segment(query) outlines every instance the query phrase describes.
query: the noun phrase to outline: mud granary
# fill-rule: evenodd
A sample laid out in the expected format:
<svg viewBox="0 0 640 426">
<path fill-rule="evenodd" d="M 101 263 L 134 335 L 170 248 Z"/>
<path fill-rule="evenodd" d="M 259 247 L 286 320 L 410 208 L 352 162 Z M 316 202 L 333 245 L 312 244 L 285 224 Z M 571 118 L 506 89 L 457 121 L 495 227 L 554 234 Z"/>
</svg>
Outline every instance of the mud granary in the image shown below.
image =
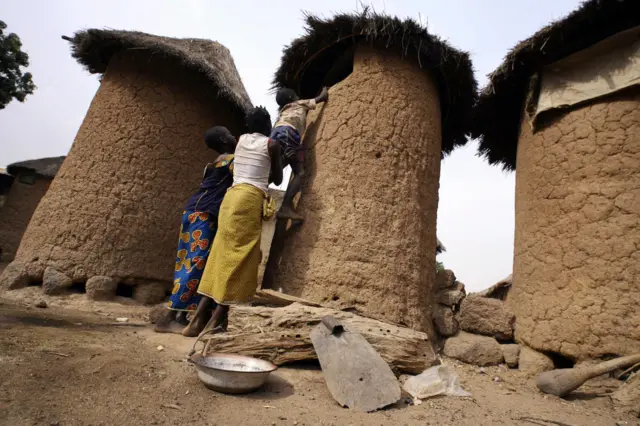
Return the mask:
<svg viewBox="0 0 640 426">
<path fill-rule="evenodd" d="M 624 0 L 591 0 L 565 18 L 551 24 L 517 45 L 507 56 L 503 64 L 490 75 L 490 82 L 482 92 L 474 114 L 473 135 L 482 138 L 480 149 L 489 162 L 516 172 L 515 219 L 515 245 L 512 289 L 506 300 L 516 314 L 516 339 L 539 351 L 556 354 L 574 360 L 640 352 L 640 180 L 640 2 Z"/>
<path fill-rule="evenodd" d="M 47 191 L 51 183 L 65 158 L 65 156 L 31 160 L 10 164 L 5 172 L 0 174 L 0 261 L 7 261 L 13 258 L 19 246 L 21 239 L 38 204 Z"/>
<path fill-rule="evenodd" d="M 450 46 L 412 20 L 402 20 L 365 11 L 358 15 L 340 14 L 326 21 L 312 16 L 307 17 L 306 35 L 294 40 L 285 50 L 274 80 L 274 88 L 287 87 L 294 89 L 302 98 L 316 97 L 323 86 L 330 86 L 330 100 L 310 114 L 303 142 L 306 149 L 307 174 L 298 209 L 307 218 L 300 230 L 287 239 L 275 282 L 284 292 L 337 307 L 349 307 L 366 315 L 431 333 L 432 288 L 435 279 L 436 221 L 441 157 L 464 143 L 470 111 L 476 99 L 476 84 L 469 55 Z"/>
<path fill-rule="evenodd" d="M 214 160 L 216 154 L 206 148 L 203 139 L 205 130 L 214 125 L 225 125 L 237 136 L 242 133 L 245 112 L 252 106 L 228 49 L 213 41 L 197 39 L 176 39 L 135 32 L 91 29 L 63 39 L 70 42 L 73 57 L 91 73 L 101 75 L 101 82 L 66 160 L 50 190 L 40 203 L 23 238 L 13 266 L 7 269 L 17 278 L 16 271 L 24 271 L 32 282 L 42 280 L 45 269 L 65 275 L 78 284 L 96 276 L 116 278 L 127 285 L 166 284 L 169 290 L 172 281 L 180 217 L 185 201 L 200 182 L 203 164 Z"/>
</svg>

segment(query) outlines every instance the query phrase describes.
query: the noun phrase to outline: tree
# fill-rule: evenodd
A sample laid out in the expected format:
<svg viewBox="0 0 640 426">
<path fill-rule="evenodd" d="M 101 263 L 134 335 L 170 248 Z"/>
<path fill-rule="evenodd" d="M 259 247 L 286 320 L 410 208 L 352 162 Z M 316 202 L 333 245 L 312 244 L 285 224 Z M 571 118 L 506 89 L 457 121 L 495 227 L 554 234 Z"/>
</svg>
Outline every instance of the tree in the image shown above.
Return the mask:
<svg viewBox="0 0 640 426">
<path fill-rule="evenodd" d="M 22 44 L 19 37 L 14 33 L 5 34 L 6 24 L 0 20 L 0 109 L 5 108 L 14 98 L 20 102 L 24 101 L 27 95 L 32 94 L 36 87 L 33 82 L 31 73 L 27 72 L 23 73 L 20 67 L 27 67 L 29 64 L 29 59 L 27 54 L 21 50 Z"/>
</svg>

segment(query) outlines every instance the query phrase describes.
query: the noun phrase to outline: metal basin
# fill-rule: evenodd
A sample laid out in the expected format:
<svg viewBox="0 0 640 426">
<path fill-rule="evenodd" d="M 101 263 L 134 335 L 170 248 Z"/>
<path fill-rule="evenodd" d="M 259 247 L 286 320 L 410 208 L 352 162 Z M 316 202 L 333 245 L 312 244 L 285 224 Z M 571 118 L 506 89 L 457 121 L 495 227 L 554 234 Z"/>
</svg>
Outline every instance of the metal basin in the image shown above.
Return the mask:
<svg viewBox="0 0 640 426">
<path fill-rule="evenodd" d="M 190 361 L 195 364 L 199 378 L 208 388 L 219 392 L 236 394 L 247 393 L 255 390 L 264 385 L 268 378 L 269 374 L 278 368 L 273 363 L 255 358 L 239 355 L 214 353 L 204 356 L 200 353 L 196 353 L 190 357 Z"/>
</svg>

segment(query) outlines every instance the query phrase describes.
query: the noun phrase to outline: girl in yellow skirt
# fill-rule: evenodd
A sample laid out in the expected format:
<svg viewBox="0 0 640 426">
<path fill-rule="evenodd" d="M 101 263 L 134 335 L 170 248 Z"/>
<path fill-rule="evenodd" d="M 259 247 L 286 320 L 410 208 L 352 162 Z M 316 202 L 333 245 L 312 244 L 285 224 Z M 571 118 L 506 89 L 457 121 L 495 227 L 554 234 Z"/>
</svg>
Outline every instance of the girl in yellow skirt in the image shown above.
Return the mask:
<svg viewBox="0 0 640 426">
<path fill-rule="evenodd" d="M 222 202 L 218 219 L 218 230 L 211 249 L 211 253 L 198 287 L 198 293 L 203 296 L 193 317 L 182 333 L 186 336 L 197 336 L 203 329 L 224 330 L 226 327 L 229 305 L 247 303 L 252 299 L 257 288 L 258 267 L 261 259 L 260 248 L 263 215 L 268 211 L 272 215 L 273 205 L 269 206 L 267 192 L 269 183 L 282 184 L 282 173 L 280 144 L 267 136 L 271 131 L 271 123 L 268 111 L 262 107 L 255 107 L 247 116 L 247 126 L 249 133 L 242 135 L 239 139 L 235 150 L 233 185 L 226 193 Z M 214 303 L 218 304 L 207 324 L 207 312 Z"/>
</svg>

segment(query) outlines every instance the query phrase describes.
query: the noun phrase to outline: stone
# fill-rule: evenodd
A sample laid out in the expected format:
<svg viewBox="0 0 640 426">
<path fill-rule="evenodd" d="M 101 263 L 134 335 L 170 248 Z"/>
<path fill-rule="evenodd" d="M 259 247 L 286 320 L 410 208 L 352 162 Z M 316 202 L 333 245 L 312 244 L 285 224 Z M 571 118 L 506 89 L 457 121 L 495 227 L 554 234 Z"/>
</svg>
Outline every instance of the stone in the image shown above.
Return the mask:
<svg viewBox="0 0 640 426">
<path fill-rule="evenodd" d="M 466 291 L 465 286 L 462 282 L 458 281 L 457 280 L 452 288 L 452 289 L 457 290 L 463 293 L 465 296 L 465 298 L 467 294 Z"/>
<path fill-rule="evenodd" d="M 456 290 L 446 290 L 444 291 L 440 291 L 436 296 L 436 300 L 439 304 L 451 307 L 455 307 L 459 305 L 462 300 L 464 299 L 465 295 L 464 291 Z"/>
<path fill-rule="evenodd" d="M 551 358 L 544 354 L 536 351 L 528 347 L 524 346 L 520 348 L 519 361 L 519 370 L 529 375 L 533 376 L 545 371 L 549 371 L 554 369 L 554 364 Z"/>
<path fill-rule="evenodd" d="M 441 336 L 448 337 L 454 336 L 458 332 L 459 328 L 458 321 L 452 308 L 442 305 L 437 305 L 434 309 L 433 319 L 436 330 Z"/>
<path fill-rule="evenodd" d="M 166 294 L 166 285 L 161 282 L 151 282 L 145 283 L 138 284 L 134 287 L 133 294 L 133 299 L 142 304 L 149 305 L 154 305 L 160 303 L 165 300 Z"/>
<path fill-rule="evenodd" d="M 63 292 L 72 286 L 73 282 L 71 278 L 63 273 L 62 273 L 51 267 L 47 267 L 44 272 L 43 279 L 43 285 L 42 285 L 44 294 L 51 295 L 59 294 Z"/>
<path fill-rule="evenodd" d="M 38 282 L 42 281 L 44 273 L 46 267 L 37 257 L 32 259 L 24 264 L 25 272 L 29 278 L 30 282 Z"/>
<path fill-rule="evenodd" d="M 17 262 L 11 262 L 5 269 L 0 277 L 0 288 L 11 290 L 23 288 L 28 286 L 30 280 L 26 272 L 24 264 Z"/>
<path fill-rule="evenodd" d="M 46 301 L 44 300 L 40 300 L 33 305 L 37 308 L 43 309 L 48 307 L 48 305 Z"/>
<path fill-rule="evenodd" d="M 505 362 L 510 368 L 516 368 L 518 365 L 520 350 L 520 346 L 517 344 L 505 344 L 501 345 Z"/>
<path fill-rule="evenodd" d="M 86 281 L 86 292 L 87 296 L 90 300 L 101 301 L 110 300 L 115 297 L 118 284 L 118 280 L 114 278 L 105 276 L 95 276 Z"/>
<path fill-rule="evenodd" d="M 460 315 L 459 319 L 461 329 L 473 333 L 495 337 L 496 339 L 505 341 L 513 339 L 515 316 L 513 312 L 507 308 L 502 300 L 475 296 L 468 296 L 462 302 L 460 308 Z"/>
<path fill-rule="evenodd" d="M 453 271 L 447 269 L 443 269 L 438 271 L 436 277 L 436 290 L 440 290 L 447 289 L 453 287 L 456 281 L 455 275 Z"/>
<path fill-rule="evenodd" d="M 502 363 L 503 359 L 503 353 L 500 345 L 494 338 L 490 337 L 471 334 L 464 332 L 460 332 L 457 336 L 447 339 L 444 345 L 443 354 L 448 357 L 453 358 L 466 363 L 481 366 L 496 365 Z"/>
</svg>

